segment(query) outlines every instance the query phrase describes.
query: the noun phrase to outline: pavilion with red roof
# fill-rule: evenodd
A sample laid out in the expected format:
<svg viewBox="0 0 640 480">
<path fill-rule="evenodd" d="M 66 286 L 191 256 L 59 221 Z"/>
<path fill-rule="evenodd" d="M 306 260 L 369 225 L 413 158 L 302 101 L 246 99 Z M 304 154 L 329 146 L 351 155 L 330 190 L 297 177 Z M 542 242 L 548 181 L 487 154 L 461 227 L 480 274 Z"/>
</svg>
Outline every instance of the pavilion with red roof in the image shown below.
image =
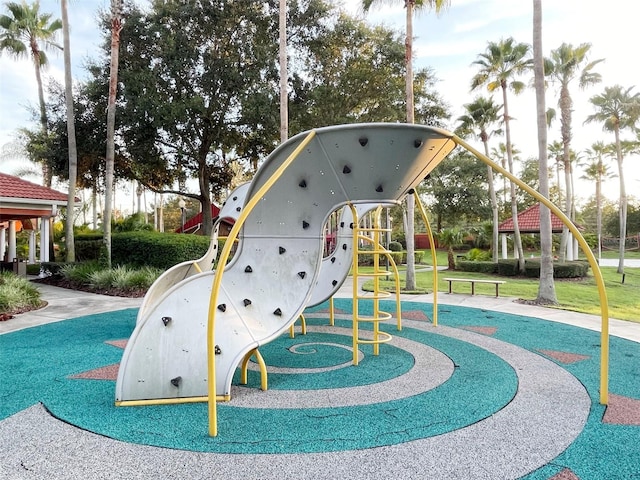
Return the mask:
<svg viewBox="0 0 640 480">
<path fill-rule="evenodd" d="M 39 225 L 40 237 L 40 254 L 39 261 L 50 261 L 49 243 L 51 234 L 50 219 L 56 217 L 60 207 L 67 207 L 67 194 L 53 189 L 32 183 L 15 176 L 0 173 L 0 260 L 6 262 L 13 262 L 17 260 L 16 241 L 16 233 L 22 229 L 30 230 L 28 259 L 30 263 L 35 263 L 36 247 L 36 230 Z"/>
<path fill-rule="evenodd" d="M 517 216 L 517 220 L 520 233 L 529 233 L 540 234 L 540 203 L 535 204 L 521 212 Z M 514 225 L 513 218 L 509 218 L 503 222 L 498 227 L 498 232 L 500 233 L 502 242 L 502 258 L 507 258 L 507 234 L 514 233 Z M 564 225 L 561 219 L 550 211 L 551 217 L 552 233 L 562 233 Z"/>
</svg>

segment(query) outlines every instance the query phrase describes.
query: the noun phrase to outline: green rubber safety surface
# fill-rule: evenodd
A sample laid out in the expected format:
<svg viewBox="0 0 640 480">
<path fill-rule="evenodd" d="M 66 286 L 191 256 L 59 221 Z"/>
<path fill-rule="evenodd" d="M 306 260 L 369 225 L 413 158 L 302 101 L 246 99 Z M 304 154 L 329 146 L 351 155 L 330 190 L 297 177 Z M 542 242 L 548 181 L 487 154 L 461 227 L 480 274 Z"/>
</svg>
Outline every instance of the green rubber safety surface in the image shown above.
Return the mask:
<svg viewBox="0 0 640 480">
<path fill-rule="evenodd" d="M 127 338 L 133 328 L 135 311 L 130 310 L 80 318 L 1 336 L 3 356 L 8 363 L 17 362 L 9 370 L 15 376 L 4 383 L 18 386 L 10 389 L 2 406 L 2 415 L 7 416 L 40 401 L 53 415 L 69 423 L 90 431 L 124 441 L 187 450 L 229 453 L 300 453 L 360 449 L 395 444 L 448 432 L 482 420 L 499 410 L 514 397 L 517 387 L 516 374 L 506 362 L 477 346 L 417 329 L 406 328 L 401 332 L 389 331 L 444 353 L 456 365 L 453 374 L 440 386 L 410 397 L 372 404 L 336 407 L 330 405 L 317 408 L 256 408 L 234 407 L 233 402 L 218 405 L 218 438 L 208 438 L 207 404 L 189 404 L 133 407 L 115 407 L 113 403 L 115 382 L 111 380 L 78 379 L 73 377 L 85 371 L 117 363 L 123 350 L 105 342 Z M 406 374 L 413 366 L 413 356 L 399 348 L 386 344 L 381 345 L 379 355 L 373 356 L 370 345 L 361 346 L 363 357 L 358 366 L 351 365 L 350 336 L 313 332 L 291 339 L 286 334 L 260 350 L 268 367 L 273 356 L 276 366 L 292 365 L 292 372 L 269 375 L 270 388 L 290 391 L 315 389 L 324 393 L 351 386 L 366 385 L 375 390 L 377 383 Z M 249 387 L 259 388 L 259 374 L 250 371 Z M 326 325 L 327 319 L 307 320 L 307 325 Z M 336 326 L 348 327 L 351 323 L 338 321 Z"/>
</svg>

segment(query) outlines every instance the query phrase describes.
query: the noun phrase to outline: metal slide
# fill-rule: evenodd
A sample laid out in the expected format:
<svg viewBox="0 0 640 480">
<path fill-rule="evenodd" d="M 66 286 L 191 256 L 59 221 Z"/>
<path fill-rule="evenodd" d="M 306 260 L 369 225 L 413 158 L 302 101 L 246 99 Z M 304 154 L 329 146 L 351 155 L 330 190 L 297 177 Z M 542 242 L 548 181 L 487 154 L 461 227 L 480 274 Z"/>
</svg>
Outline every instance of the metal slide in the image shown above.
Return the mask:
<svg viewBox="0 0 640 480">
<path fill-rule="evenodd" d="M 248 182 L 237 187 L 231 194 L 219 211 L 218 220 L 214 226 L 209 247 L 204 256 L 194 261 L 186 261 L 173 266 L 157 278 L 145 295 L 137 316 L 137 323 L 143 322 L 149 317 L 149 313 L 166 295 L 168 290 L 188 277 L 203 272 L 211 271 L 218 253 L 218 237 L 219 227 L 223 219 L 236 220 L 246 198 L 246 194 L 250 186 Z"/>
<path fill-rule="evenodd" d="M 456 147 L 449 132 L 425 126 L 402 124 L 355 124 L 316 129 L 314 137 L 250 212 L 239 236 L 238 250 L 225 269 L 215 307 L 216 375 L 216 395 L 229 398 L 232 377 L 239 363 L 248 352 L 276 338 L 288 329 L 308 304 L 319 279 L 323 247 L 323 228 L 329 214 L 346 203 L 373 204 L 396 204 Z M 116 401 L 165 400 L 207 396 L 207 327 L 210 296 L 215 272 L 207 271 L 191 275 L 172 285 L 145 308 L 145 320 L 137 324 L 124 352 L 116 386 Z M 246 195 L 249 200 L 307 137 L 304 133 L 292 138 L 276 149 L 266 160 L 256 175 Z"/>
</svg>

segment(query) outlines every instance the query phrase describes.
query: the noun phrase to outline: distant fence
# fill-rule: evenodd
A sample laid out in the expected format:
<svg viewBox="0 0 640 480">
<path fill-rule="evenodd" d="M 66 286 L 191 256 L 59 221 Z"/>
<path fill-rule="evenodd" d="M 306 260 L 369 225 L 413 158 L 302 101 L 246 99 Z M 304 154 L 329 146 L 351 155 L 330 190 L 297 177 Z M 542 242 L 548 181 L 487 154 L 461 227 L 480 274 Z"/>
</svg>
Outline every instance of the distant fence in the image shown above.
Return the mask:
<svg viewBox="0 0 640 480">
<path fill-rule="evenodd" d="M 603 250 L 611 250 L 615 251 L 619 250 L 620 244 L 620 239 L 617 237 L 603 237 L 601 240 L 601 246 Z M 627 236 L 625 239 L 625 251 L 632 251 L 636 250 L 640 251 L 640 233 L 632 236 Z"/>
</svg>

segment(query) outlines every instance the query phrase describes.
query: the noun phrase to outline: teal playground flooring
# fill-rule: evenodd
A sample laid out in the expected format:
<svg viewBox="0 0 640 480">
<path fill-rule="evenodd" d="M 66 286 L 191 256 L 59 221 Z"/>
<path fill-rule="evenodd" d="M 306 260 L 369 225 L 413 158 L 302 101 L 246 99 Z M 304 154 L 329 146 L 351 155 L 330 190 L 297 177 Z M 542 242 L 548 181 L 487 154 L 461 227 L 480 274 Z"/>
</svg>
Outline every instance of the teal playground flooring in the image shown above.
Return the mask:
<svg viewBox="0 0 640 480">
<path fill-rule="evenodd" d="M 381 327 L 395 338 L 374 357 L 370 346 L 361 346 L 359 366 L 351 366 L 351 300 L 335 300 L 337 316 L 335 327 L 329 327 L 327 303 L 305 311 L 309 333 L 291 338 L 287 334 L 259 349 L 269 369 L 269 391 L 261 392 L 258 370 L 252 368 L 247 387 L 234 387 L 232 402 L 218 404 L 218 438 L 207 436 L 207 407 L 205 403 L 138 407 L 114 407 L 114 393 L 117 368 L 126 341 L 135 326 L 136 308 L 82 317 L 0 335 L 0 363 L 2 370 L 0 421 L 40 402 L 54 417 L 82 429 L 125 442 L 189 451 L 225 454 L 311 454 L 327 452 L 359 451 L 448 435 L 499 417 L 518 395 L 524 378 L 523 367 L 498 352 L 519 352 L 540 363 L 540 385 L 536 386 L 553 402 L 553 388 L 543 377 L 561 371 L 587 402 L 582 419 L 578 413 L 570 425 L 581 425 L 575 435 L 565 431 L 563 422 L 557 423 L 558 435 L 570 439 L 552 458 L 538 462 L 522 479 L 569 479 L 640 478 L 640 344 L 611 336 L 610 357 L 610 408 L 599 405 L 600 337 L 597 332 L 538 319 L 464 307 L 439 305 L 439 328 L 430 326 L 431 304 L 403 302 L 403 329 L 399 332 L 391 321 Z M 543 411 L 520 413 L 534 415 L 532 425 L 551 422 Z M 526 448 L 531 429 L 523 431 L 513 447 Z M 372 304 L 361 303 L 360 312 L 366 315 Z M 394 304 L 382 302 L 383 309 L 395 312 Z M 580 410 L 580 398 L 576 398 L 576 410 Z M 572 409 L 563 398 L 563 408 Z"/>
</svg>

